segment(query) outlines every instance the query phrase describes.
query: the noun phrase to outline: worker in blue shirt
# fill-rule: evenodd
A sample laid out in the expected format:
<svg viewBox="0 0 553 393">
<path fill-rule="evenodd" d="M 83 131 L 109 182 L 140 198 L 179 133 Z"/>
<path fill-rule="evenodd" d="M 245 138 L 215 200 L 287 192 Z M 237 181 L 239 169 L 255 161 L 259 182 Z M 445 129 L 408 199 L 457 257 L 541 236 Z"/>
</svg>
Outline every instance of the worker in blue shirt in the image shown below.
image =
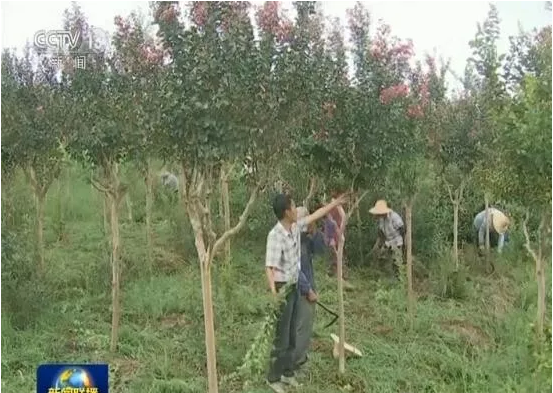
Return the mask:
<svg viewBox="0 0 553 393">
<path fill-rule="evenodd" d="M 483 250 L 485 246 L 487 220 L 487 216 L 490 218 L 489 228 L 490 234 L 490 245 L 497 242 L 497 249 L 499 253 L 501 253 L 505 243 L 508 239 L 508 234 L 507 232 L 509 228 L 510 222 L 509 218 L 505 214 L 495 207 L 488 207 L 488 215 L 486 213 L 485 209 L 477 214 L 474 219 L 473 225 L 478 237 L 478 244 L 479 250 Z"/>
<path fill-rule="evenodd" d="M 311 223 L 301 235 L 301 271 L 302 275 L 298 282 L 300 297 L 297 308 L 297 324 L 295 361 L 297 369 L 307 361 L 307 354 L 312 337 L 316 302 L 311 302 L 308 297 L 310 291 L 316 292 L 313 264 L 313 260 L 314 256 L 323 254 L 325 250 L 325 246 L 322 233 L 318 230 L 316 223 Z M 309 215 L 308 210 L 304 207 L 297 207 L 298 219 Z"/>
</svg>

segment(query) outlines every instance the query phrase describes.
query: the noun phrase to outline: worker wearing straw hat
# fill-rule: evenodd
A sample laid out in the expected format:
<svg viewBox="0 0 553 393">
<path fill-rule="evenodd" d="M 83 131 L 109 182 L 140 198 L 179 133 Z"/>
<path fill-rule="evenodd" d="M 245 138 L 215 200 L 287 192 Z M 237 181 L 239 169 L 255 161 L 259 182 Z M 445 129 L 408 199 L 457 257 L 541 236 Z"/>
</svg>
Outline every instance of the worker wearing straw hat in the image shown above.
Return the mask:
<svg viewBox="0 0 553 393">
<path fill-rule="evenodd" d="M 487 210 L 489 211 L 490 223 L 489 227 L 491 240 L 497 240 L 497 249 L 499 253 L 501 253 L 507 238 L 507 232 L 510 225 L 510 219 L 502 212 L 495 207 L 491 207 Z M 487 219 L 486 210 L 484 209 L 476 215 L 473 224 L 478 236 L 478 243 L 480 251 L 484 248 L 486 235 Z"/>
<path fill-rule="evenodd" d="M 399 273 L 399 266 L 401 266 L 403 262 L 403 248 L 404 222 L 400 215 L 388 207 L 386 200 L 378 200 L 373 207 L 369 211 L 375 218 L 378 223 L 378 239 L 370 253 L 372 253 L 384 245 L 387 251 L 388 251 L 393 262 L 393 266 L 396 277 Z"/>
</svg>

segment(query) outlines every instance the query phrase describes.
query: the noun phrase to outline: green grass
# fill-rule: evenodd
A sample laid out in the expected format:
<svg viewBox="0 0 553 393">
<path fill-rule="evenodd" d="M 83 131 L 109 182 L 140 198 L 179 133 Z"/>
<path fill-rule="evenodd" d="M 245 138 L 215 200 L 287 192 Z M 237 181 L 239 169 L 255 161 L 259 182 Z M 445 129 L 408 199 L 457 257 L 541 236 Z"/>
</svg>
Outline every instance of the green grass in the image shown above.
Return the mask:
<svg viewBox="0 0 553 393">
<path fill-rule="evenodd" d="M 21 320 L 15 317 L 26 312 L 25 306 L 2 313 L 2 387 L 7 392 L 34 392 L 36 365 L 46 362 L 108 362 L 110 366 L 110 385 L 112 393 L 197 393 L 206 391 L 206 372 L 200 277 L 189 229 L 166 207 L 156 206 L 156 247 L 153 274 L 149 274 L 143 223 L 128 223 L 122 206 L 123 276 L 122 316 L 118 354 L 108 354 L 111 314 L 109 255 L 103 232 L 100 199 L 81 178 L 72 181 L 65 222 L 66 237 L 60 242 L 55 236 L 57 188 L 52 188 L 47 207 L 47 276 L 40 296 L 34 294 L 30 285 L 28 296 L 42 306 Z M 439 289 L 443 282 L 434 267 L 445 261 L 429 261 L 430 279 L 417 281 L 418 299 L 415 319 L 412 324 L 407 315 L 404 289 L 369 266 L 352 269 L 350 276 L 356 290 L 345 293 L 347 341 L 361 349 L 365 357 L 348 359 L 344 376 L 337 374 L 337 362 L 332 358 L 330 333 L 337 333 L 337 324 L 328 329 L 322 329 L 331 317 L 319 308 L 311 360 L 302 379 L 304 393 L 369 392 L 453 392 L 545 392 L 551 390 L 551 345 L 536 345 L 531 325 L 535 315 L 536 292 L 530 260 L 522 254 L 507 256 L 491 277 L 484 273 L 471 253 L 465 256 L 467 281 L 460 282 L 463 289 L 457 299 L 442 297 Z M 240 366 L 265 317 L 269 301 L 263 269 L 264 245 L 263 236 L 270 228 L 271 222 L 265 222 L 250 228 L 233 241 L 233 258 L 230 266 L 216 265 L 213 270 L 218 369 L 220 378 L 233 372 Z M 317 277 L 322 301 L 337 309 L 336 282 L 324 275 L 325 267 L 319 264 Z M 220 392 L 268 392 L 259 374 L 243 389 L 243 382 L 220 386 Z M 140 211 L 140 200 L 133 200 L 136 211 Z"/>
</svg>

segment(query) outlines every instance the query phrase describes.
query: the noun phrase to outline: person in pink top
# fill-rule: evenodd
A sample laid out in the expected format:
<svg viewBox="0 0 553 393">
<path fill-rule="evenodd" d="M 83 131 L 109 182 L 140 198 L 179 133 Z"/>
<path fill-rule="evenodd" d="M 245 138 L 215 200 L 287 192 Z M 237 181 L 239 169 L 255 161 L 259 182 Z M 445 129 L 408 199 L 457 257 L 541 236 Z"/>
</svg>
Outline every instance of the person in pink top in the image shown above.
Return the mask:
<svg viewBox="0 0 553 393">
<path fill-rule="evenodd" d="M 327 216 L 325 224 L 327 242 L 331 252 L 331 257 L 329 275 L 335 276 L 337 271 L 337 252 L 339 241 L 345 242 L 345 228 L 342 227 L 345 223 L 346 214 L 342 206 L 338 206 L 330 211 L 330 212 Z M 332 200 L 335 200 L 343 191 L 337 187 L 336 187 L 331 190 Z M 347 274 L 345 269 L 346 265 L 346 259 L 343 255 L 343 265 L 342 278 L 347 281 Z M 343 236 L 339 239 L 340 232 Z"/>
</svg>

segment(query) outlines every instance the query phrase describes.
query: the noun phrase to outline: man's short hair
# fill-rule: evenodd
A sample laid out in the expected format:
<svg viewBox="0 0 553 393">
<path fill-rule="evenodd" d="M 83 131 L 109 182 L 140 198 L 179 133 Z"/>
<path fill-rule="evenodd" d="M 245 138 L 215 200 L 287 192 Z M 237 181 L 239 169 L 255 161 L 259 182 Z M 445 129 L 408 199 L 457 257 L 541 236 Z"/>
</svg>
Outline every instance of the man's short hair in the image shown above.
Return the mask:
<svg viewBox="0 0 553 393">
<path fill-rule="evenodd" d="M 287 210 L 291 209 L 293 201 L 292 197 L 288 194 L 281 193 L 276 195 L 273 201 L 273 209 L 274 213 L 278 220 L 282 220 L 284 217 Z"/>
</svg>

